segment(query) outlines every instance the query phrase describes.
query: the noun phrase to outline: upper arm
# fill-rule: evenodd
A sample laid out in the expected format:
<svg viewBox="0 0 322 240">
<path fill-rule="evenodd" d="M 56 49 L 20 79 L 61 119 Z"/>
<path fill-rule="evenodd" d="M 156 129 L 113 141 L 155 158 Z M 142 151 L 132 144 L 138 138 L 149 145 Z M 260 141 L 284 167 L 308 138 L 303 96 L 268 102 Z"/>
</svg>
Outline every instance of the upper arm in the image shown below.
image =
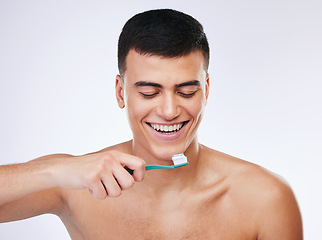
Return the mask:
<svg viewBox="0 0 322 240">
<path fill-rule="evenodd" d="M 53 214 L 60 215 L 63 209 L 64 205 L 63 196 L 62 198 L 61 189 L 57 188 L 52 188 L 54 189 L 50 189 L 35 193 L 9 203 L 0 206 L 0 222 L 6 222 L 20 220 L 28 218 L 47 213 L 51 213 Z"/>
<path fill-rule="evenodd" d="M 301 216 L 299 208 L 294 195 L 291 189 L 288 185 L 281 181 L 275 181 L 270 187 L 268 191 L 261 197 L 262 204 L 260 211 L 258 211 L 257 221 L 259 230 L 258 235 L 258 240 L 274 240 L 278 239 L 289 240 L 303 240 L 302 223 Z"/>
</svg>

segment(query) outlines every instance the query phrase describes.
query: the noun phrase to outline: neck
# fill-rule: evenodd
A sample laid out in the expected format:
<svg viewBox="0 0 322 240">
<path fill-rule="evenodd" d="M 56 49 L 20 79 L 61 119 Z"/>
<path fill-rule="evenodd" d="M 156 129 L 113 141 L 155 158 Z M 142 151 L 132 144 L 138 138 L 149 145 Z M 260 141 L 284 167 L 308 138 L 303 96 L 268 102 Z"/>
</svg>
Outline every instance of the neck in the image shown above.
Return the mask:
<svg viewBox="0 0 322 240">
<path fill-rule="evenodd" d="M 162 194 L 166 192 L 180 191 L 185 189 L 190 186 L 194 182 L 198 168 L 199 162 L 199 157 L 201 148 L 196 138 L 191 143 L 187 149 L 184 153 L 188 160 L 189 164 L 185 166 L 173 169 L 168 169 L 152 170 L 146 171 L 144 179 L 137 187 L 143 188 L 141 190 L 149 194 L 158 195 Z M 138 148 L 133 142 L 132 144 L 132 154 L 140 157 L 147 161 L 147 164 L 156 164 L 167 165 L 165 161 L 161 159 L 154 158 L 148 153 L 142 149 Z M 172 164 L 171 158 L 168 165 Z M 149 161 L 146 160 L 149 159 Z"/>
</svg>

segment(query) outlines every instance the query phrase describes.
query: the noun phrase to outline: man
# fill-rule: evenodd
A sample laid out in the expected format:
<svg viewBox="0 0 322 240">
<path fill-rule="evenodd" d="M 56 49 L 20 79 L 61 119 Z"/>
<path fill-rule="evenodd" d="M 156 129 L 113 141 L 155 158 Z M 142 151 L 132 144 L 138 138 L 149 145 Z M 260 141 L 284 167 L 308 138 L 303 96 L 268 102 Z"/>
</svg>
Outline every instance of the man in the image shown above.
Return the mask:
<svg viewBox="0 0 322 240">
<path fill-rule="evenodd" d="M 198 143 L 197 130 L 202 118 L 209 92 L 209 76 L 207 71 L 209 60 L 209 49 L 207 40 L 200 23 L 188 15 L 172 10 L 155 10 L 139 14 L 130 19 L 125 25 L 119 39 L 118 52 L 119 74 L 116 79 L 116 96 L 119 107 L 126 109 L 133 136 L 131 141 L 112 146 L 98 152 L 82 156 L 76 156 L 57 154 L 42 157 L 26 163 L 0 167 L 0 221 L 4 222 L 27 218 L 45 213 L 52 213 L 58 215 L 65 225 L 72 239 L 217 239 L 301 240 L 302 236 L 301 216 L 294 196 L 289 186 L 276 176 L 258 166 L 208 148 Z M 171 170 L 152 170 L 145 173 L 145 166 L 150 164 L 171 165 L 171 156 L 182 152 L 188 157 L 189 165 Z M 132 176 L 126 168 L 134 170 Z"/>
</svg>

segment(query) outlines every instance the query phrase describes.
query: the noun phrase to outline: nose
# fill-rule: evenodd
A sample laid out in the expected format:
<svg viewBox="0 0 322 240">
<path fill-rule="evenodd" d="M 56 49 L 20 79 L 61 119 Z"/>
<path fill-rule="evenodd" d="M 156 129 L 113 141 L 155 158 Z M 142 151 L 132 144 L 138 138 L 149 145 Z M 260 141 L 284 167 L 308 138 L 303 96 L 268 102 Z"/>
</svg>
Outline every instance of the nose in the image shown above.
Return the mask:
<svg viewBox="0 0 322 240">
<path fill-rule="evenodd" d="M 163 118 L 167 120 L 172 120 L 179 116 L 180 114 L 180 107 L 174 94 L 168 93 L 164 93 L 160 99 L 161 100 L 160 104 L 158 108 L 158 114 Z"/>
</svg>

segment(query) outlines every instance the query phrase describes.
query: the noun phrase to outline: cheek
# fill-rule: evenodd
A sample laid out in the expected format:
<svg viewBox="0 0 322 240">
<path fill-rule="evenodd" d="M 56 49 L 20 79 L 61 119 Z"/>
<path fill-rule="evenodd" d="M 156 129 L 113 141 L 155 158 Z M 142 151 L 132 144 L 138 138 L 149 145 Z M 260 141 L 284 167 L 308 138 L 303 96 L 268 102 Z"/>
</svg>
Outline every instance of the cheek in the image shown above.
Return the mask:
<svg viewBox="0 0 322 240">
<path fill-rule="evenodd" d="M 149 112 L 149 108 L 147 104 L 142 102 L 138 98 L 129 96 L 127 99 L 126 103 L 126 107 L 129 121 L 132 127 L 140 123 L 148 113 Z"/>
<path fill-rule="evenodd" d="M 202 114 L 204 110 L 205 105 L 205 101 L 204 99 L 200 97 L 200 99 L 199 99 L 193 103 L 188 104 L 188 106 L 187 110 L 189 114 L 195 118 L 195 121 L 197 121 Z"/>
</svg>

